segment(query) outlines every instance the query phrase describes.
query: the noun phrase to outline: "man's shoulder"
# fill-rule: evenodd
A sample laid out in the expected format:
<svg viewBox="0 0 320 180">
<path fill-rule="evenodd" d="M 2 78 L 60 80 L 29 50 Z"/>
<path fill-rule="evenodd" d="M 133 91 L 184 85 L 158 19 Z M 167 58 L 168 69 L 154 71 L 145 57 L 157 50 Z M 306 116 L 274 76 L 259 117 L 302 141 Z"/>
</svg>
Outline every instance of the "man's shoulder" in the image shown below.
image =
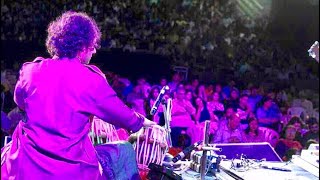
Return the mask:
<svg viewBox="0 0 320 180">
<path fill-rule="evenodd" d="M 25 66 L 37 63 L 41 62 L 45 60 L 46 59 L 42 57 L 38 57 L 34 59 L 34 60 L 26 62 L 24 62 L 22 66 L 24 67 Z"/>
<path fill-rule="evenodd" d="M 88 68 L 91 72 L 95 73 L 103 77 L 104 79 L 105 77 L 105 75 L 98 67 L 94 65 L 84 64 L 84 66 Z"/>
</svg>

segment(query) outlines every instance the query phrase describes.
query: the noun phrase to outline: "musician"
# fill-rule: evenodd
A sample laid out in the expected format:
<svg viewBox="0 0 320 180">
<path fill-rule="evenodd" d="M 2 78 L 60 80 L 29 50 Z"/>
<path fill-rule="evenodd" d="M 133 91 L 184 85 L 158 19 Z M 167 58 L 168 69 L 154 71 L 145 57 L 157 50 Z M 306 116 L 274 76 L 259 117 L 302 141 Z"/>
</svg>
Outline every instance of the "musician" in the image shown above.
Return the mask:
<svg viewBox="0 0 320 180">
<path fill-rule="evenodd" d="M 97 155 L 88 135 L 89 131 L 89 116 L 93 115 L 109 123 L 135 132 L 144 126 L 150 126 L 155 124 L 127 107 L 117 96 L 108 83 L 103 73 L 95 66 L 89 64 L 91 57 L 95 54 L 99 44 L 101 33 L 95 21 L 85 13 L 66 12 L 51 23 L 48 28 L 48 36 L 46 42 L 47 49 L 51 56 L 50 58 L 37 58 L 32 62 L 24 63 L 20 71 L 20 76 L 15 88 L 14 100 L 20 109 L 26 116 L 17 126 L 12 137 L 12 142 L 2 149 L 1 160 L 1 173 L 2 179 L 60 179 L 103 179 L 99 166 Z"/>
</svg>

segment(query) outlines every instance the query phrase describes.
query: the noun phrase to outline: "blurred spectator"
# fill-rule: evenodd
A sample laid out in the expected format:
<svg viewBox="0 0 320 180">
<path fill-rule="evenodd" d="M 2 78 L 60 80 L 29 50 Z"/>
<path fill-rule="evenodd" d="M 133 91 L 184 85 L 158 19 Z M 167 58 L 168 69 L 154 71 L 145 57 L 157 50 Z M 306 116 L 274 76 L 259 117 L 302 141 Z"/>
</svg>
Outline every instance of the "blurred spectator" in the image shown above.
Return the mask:
<svg viewBox="0 0 320 180">
<path fill-rule="evenodd" d="M 218 120 L 216 116 L 211 112 L 208 110 L 206 101 L 199 97 L 198 96 L 195 100 L 196 113 L 195 116 L 195 122 L 198 123 L 204 122 L 206 120 L 211 120 L 216 121 Z"/>
<path fill-rule="evenodd" d="M 241 124 L 248 124 L 248 121 L 247 120 L 250 113 L 251 112 L 249 108 L 248 107 L 248 103 L 247 105 L 248 99 L 248 95 L 244 94 L 240 96 L 239 102 L 236 107 L 236 112 L 239 116 L 241 120 Z"/>
<path fill-rule="evenodd" d="M 239 101 L 239 92 L 236 88 L 232 88 L 230 92 L 230 98 L 225 101 L 227 107 L 231 107 L 235 110 L 233 111 L 237 111 L 237 109 Z"/>
<path fill-rule="evenodd" d="M 265 142 L 265 139 L 264 134 L 260 129 L 259 131 L 259 127 L 258 120 L 255 118 L 249 118 L 248 121 L 248 127 L 245 129 L 244 134 L 244 142 L 249 142 L 247 143 L 254 142 Z"/>
<path fill-rule="evenodd" d="M 10 111 L 7 116 L 9 119 L 11 123 L 9 124 L 11 124 L 10 129 L 8 133 L 9 133 L 11 136 L 19 122 L 23 120 L 25 118 L 24 113 L 25 112 L 21 111 L 18 107 L 16 107 Z"/>
<path fill-rule="evenodd" d="M 195 124 L 194 119 L 193 121 L 192 116 L 194 116 L 196 112 L 196 110 L 191 103 L 185 99 L 185 89 L 176 89 L 176 97 L 173 99 L 172 104 L 172 114 L 171 112 L 172 117 L 170 125 L 171 125 L 172 131 L 171 136 L 172 134 L 172 141 L 173 145 L 177 145 L 179 136 L 181 133 L 186 131 L 189 127 L 193 127 Z"/>
<path fill-rule="evenodd" d="M 158 124 L 164 125 L 164 121 L 163 110 L 162 104 L 160 104 L 155 115 L 150 115 L 150 112 L 153 105 L 154 105 L 157 98 L 159 94 L 160 90 L 158 86 L 153 86 L 150 91 L 147 99 L 145 100 L 144 105 L 145 111 L 147 115 L 146 116 L 149 120 L 153 120 L 154 121 Z"/>
<path fill-rule="evenodd" d="M 243 134 L 240 128 L 240 119 L 238 115 L 237 114 L 233 114 L 229 120 L 227 126 L 220 127 L 217 131 L 215 136 L 214 139 L 214 143 L 239 143 L 244 142 L 244 137 L 243 139 L 242 134 Z"/>
<path fill-rule="evenodd" d="M 181 77 L 180 77 L 179 73 L 175 73 L 172 78 L 172 81 L 169 82 L 168 85 L 170 89 L 170 92 L 172 92 L 176 91 L 177 86 L 180 82 L 181 81 Z"/>
<path fill-rule="evenodd" d="M 308 124 L 309 131 L 304 134 L 303 138 L 302 143 L 305 148 L 308 148 L 307 143 L 309 140 L 313 140 L 317 142 L 318 144 L 319 142 L 319 124 L 317 119 L 315 118 L 309 118 L 307 121 L 307 126 Z"/>
<path fill-rule="evenodd" d="M 297 154 L 302 150 L 302 146 L 299 142 L 294 140 L 296 135 L 296 130 L 294 126 L 292 125 L 290 125 L 286 127 L 286 131 L 284 136 L 283 137 L 279 139 L 278 143 L 276 145 L 275 150 L 281 158 L 285 161 L 287 161 L 291 159 L 292 157 L 292 155 Z"/>
<path fill-rule="evenodd" d="M 248 106 L 250 110 L 251 108 L 251 111 L 255 113 L 257 108 L 256 108 L 258 103 L 262 100 L 262 96 L 259 94 L 258 93 L 258 88 L 255 86 L 254 86 L 250 88 L 251 91 L 249 96 L 248 99 Z"/>
<path fill-rule="evenodd" d="M 272 99 L 268 97 L 264 97 L 262 100 L 262 106 L 257 109 L 257 111 L 256 115 L 259 122 L 259 125 L 263 127 L 267 127 L 275 130 L 278 131 L 280 116 L 279 112 L 276 112 L 271 108 L 273 103 Z"/>
<path fill-rule="evenodd" d="M 226 127 L 229 122 L 229 120 L 234 113 L 235 115 L 235 110 L 234 112 L 233 108 L 229 107 L 230 108 L 226 108 L 224 115 L 220 118 L 219 123 L 219 129 L 224 128 L 225 125 Z"/>
<path fill-rule="evenodd" d="M 222 88 L 223 99 L 229 100 L 230 97 L 231 99 L 230 95 L 231 97 L 232 90 L 237 90 L 233 88 L 236 86 L 234 85 L 236 85 L 234 80 L 231 80 L 228 84 L 228 85 Z"/>
<path fill-rule="evenodd" d="M 282 137 L 286 131 L 286 129 L 284 129 L 290 125 L 293 125 L 295 127 L 296 131 L 296 136 L 294 140 L 295 140 L 301 143 L 302 145 L 302 138 L 306 131 L 304 128 L 304 124 L 302 120 L 298 117 L 295 116 L 291 118 L 287 124 L 286 127 L 285 126 L 282 133 Z"/>
<path fill-rule="evenodd" d="M 220 96 L 218 92 L 214 92 L 212 96 L 212 101 L 209 101 L 207 106 L 209 111 L 214 113 L 219 119 L 223 116 L 225 109 L 223 103 L 221 103 L 220 98 Z"/>
</svg>

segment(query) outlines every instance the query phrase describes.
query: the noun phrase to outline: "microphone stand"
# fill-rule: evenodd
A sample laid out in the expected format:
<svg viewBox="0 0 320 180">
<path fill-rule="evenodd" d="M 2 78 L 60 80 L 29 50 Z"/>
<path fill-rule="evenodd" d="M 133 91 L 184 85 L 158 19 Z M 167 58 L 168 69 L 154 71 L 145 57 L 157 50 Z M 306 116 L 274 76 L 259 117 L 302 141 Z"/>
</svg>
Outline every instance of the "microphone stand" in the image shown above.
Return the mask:
<svg viewBox="0 0 320 180">
<path fill-rule="evenodd" d="M 207 158 L 207 154 L 208 150 L 203 149 L 203 154 L 201 158 L 200 171 L 200 176 L 201 174 L 200 178 L 201 180 L 205 180 L 206 170 Z M 206 120 L 208 121 L 205 121 L 204 133 L 203 146 L 204 147 L 208 146 L 209 142 L 209 134 L 210 124 L 210 120 Z"/>
<path fill-rule="evenodd" d="M 167 133 L 166 132 L 166 137 L 169 149 L 170 148 L 172 147 L 171 130 L 170 124 L 171 118 L 172 103 L 172 99 L 170 98 L 168 98 L 165 103 L 165 100 L 163 101 L 162 102 L 164 113 L 165 124 L 164 127 Z"/>
<path fill-rule="evenodd" d="M 223 150 L 220 148 L 215 148 L 213 144 L 209 144 L 209 140 L 210 124 L 210 120 L 206 120 L 205 122 L 204 133 L 203 145 L 201 149 L 203 152 L 201 159 L 200 170 L 200 178 L 201 180 L 205 180 L 207 164 L 207 152 L 210 151 L 217 151 L 221 152 Z M 219 155 L 217 159 L 217 164 L 219 164 L 221 160 L 221 158 Z M 217 166 L 217 170 L 219 173 L 219 169 Z M 208 168 L 210 168 L 209 166 Z"/>
</svg>

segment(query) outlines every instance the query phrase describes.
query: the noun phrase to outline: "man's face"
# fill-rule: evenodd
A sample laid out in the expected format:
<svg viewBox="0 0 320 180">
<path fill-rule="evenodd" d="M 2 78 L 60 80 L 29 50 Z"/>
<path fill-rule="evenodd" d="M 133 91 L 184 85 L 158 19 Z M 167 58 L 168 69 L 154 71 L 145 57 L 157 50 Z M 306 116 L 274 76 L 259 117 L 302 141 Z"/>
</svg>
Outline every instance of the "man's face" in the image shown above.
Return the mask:
<svg viewBox="0 0 320 180">
<path fill-rule="evenodd" d="M 272 100 L 269 100 L 264 103 L 264 104 L 266 108 L 270 108 L 272 105 Z"/>
<path fill-rule="evenodd" d="M 181 100 L 185 98 L 185 90 L 183 89 L 179 89 L 177 92 L 176 96 L 178 100 Z"/>
<path fill-rule="evenodd" d="M 165 86 L 167 84 L 167 80 L 165 79 L 161 79 L 160 84 L 161 86 Z"/>
<path fill-rule="evenodd" d="M 243 96 L 242 98 L 241 96 L 240 103 L 246 106 L 248 101 L 248 97 L 247 96 Z"/>
<path fill-rule="evenodd" d="M 318 133 L 319 131 L 319 125 L 317 124 L 313 124 L 309 126 L 311 132 L 314 133 Z"/>
<path fill-rule="evenodd" d="M 226 111 L 225 117 L 226 116 L 227 117 L 231 117 L 231 116 L 234 112 L 235 111 L 231 108 L 228 108 Z"/>
<path fill-rule="evenodd" d="M 238 128 L 238 127 L 240 124 L 240 117 L 239 119 L 238 115 L 234 114 L 234 116 L 233 114 L 230 120 L 230 128 L 233 130 L 237 128 Z"/>
<path fill-rule="evenodd" d="M 294 140 L 296 134 L 296 130 L 293 128 L 288 128 L 286 131 L 286 139 L 290 140 Z"/>
<path fill-rule="evenodd" d="M 258 128 L 258 121 L 256 120 L 254 120 L 250 122 L 249 126 L 251 130 L 257 130 Z"/>
</svg>

